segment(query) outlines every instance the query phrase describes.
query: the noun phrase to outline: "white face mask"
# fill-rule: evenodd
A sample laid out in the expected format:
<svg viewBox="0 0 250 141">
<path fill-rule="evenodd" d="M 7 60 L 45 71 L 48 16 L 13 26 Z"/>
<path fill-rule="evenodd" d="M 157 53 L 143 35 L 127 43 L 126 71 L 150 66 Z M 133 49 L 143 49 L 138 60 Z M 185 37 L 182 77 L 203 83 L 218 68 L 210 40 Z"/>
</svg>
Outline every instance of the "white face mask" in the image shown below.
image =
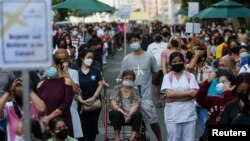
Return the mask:
<svg viewBox="0 0 250 141">
<path fill-rule="evenodd" d="M 90 67 L 92 65 L 93 61 L 92 59 L 84 59 L 83 61 L 86 66 Z"/>
<path fill-rule="evenodd" d="M 127 87 L 133 87 L 134 85 L 133 81 L 125 80 L 124 80 L 122 84 Z"/>
</svg>

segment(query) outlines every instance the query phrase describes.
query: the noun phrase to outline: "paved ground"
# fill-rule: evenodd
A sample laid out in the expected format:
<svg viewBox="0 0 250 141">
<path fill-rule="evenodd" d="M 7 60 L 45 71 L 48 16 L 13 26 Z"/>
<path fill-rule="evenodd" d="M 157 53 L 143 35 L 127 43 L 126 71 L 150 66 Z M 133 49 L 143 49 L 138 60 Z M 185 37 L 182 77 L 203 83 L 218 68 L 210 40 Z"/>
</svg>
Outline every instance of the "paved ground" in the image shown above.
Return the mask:
<svg viewBox="0 0 250 141">
<path fill-rule="evenodd" d="M 110 84 L 110 86 L 106 91 L 106 92 L 108 96 L 109 97 L 111 89 L 116 85 L 116 79 L 119 74 L 121 63 L 124 56 L 124 52 L 122 50 L 115 55 L 115 59 L 108 59 L 108 64 L 105 68 L 104 71 L 104 75 L 106 82 Z M 165 108 L 156 108 L 158 116 L 160 122 L 161 130 L 163 137 L 164 141 L 166 141 L 166 130 L 164 122 L 164 118 L 163 109 Z M 101 113 L 99 120 L 99 129 L 100 133 L 97 137 L 96 141 L 103 141 L 104 139 L 104 134 L 103 117 L 103 113 Z M 155 136 L 154 135 L 154 134 L 148 125 L 147 124 L 148 134 L 150 137 L 150 141 L 157 141 Z M 112 133 L 113 131 L 113 129 L 112 128 L 108 128 L 108 133 Z M 129 132 L 130 128 L 127 128 L 126 127 L 125 132 Z M 128 53 L 130 52 L 129 50 Z M 155 100 L 154 101 L 155 103 Z"/>
</svg>

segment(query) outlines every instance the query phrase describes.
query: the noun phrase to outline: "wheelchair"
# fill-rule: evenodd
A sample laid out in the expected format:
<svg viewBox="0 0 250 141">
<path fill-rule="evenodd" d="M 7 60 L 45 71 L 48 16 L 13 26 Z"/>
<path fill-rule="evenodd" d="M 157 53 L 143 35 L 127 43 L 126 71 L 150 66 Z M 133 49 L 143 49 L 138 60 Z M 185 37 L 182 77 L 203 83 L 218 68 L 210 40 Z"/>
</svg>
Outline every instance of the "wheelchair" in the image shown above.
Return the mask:
<svg viewBox="0 0 250 141">
<path fill-rule="evenodd" d="M 109 127 L 114 127 L 111 125 L 113 124 L 109 122 L 108 117 L 108 106 L 106 90 L 105 90 L 107 87 L 104 88 L 104 95 L 103 102 L 104 106 L 103 110 L 104 130 L 104 141 L 114 141 L 115 139 L 115 134 L 112 128 L 112 131 L 108 130 Z M 142 120 L 140 128 L 139 133 L 136 138 L 136 141 L 150 141 L 150 137 L 147 130 L 145 122 L 145 121 L 142 117 Z M 122 126 L 122 129 L 120 137 L 120 141 L 128 141 L 130 140 L 131 132 L 133 131 L 129 132 L 125 131 L 127 128 L 125 127 L 129 125 L 127 125 L 126 124 Z M 138 88 L 140 96 L 141 94 L 141 86 L 139 84 Z M 139 111 L 141 111 L 141 101 L 139 105 Z"/>
</svg>

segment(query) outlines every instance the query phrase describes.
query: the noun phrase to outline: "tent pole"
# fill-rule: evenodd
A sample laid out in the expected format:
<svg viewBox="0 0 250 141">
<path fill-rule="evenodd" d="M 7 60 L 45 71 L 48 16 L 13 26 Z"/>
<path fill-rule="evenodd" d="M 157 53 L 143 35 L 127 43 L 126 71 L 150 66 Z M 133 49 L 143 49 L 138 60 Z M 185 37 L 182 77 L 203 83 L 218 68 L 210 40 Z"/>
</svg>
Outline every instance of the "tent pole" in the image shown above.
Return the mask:
<svg viewBox="0 0 250 141">
<path fill-rule="evenodd" d="M 192 17 L 192 48 L 194 52 L 194 17 Z"/>
</svg>

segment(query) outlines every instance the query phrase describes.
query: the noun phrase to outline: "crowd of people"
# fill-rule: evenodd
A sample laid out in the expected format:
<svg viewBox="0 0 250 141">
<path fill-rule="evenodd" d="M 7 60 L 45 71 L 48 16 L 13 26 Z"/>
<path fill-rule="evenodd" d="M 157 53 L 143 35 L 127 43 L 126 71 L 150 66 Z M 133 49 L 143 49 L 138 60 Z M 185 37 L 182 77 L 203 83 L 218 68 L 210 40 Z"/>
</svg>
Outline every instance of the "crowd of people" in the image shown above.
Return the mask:
<svg viewBox="0 0 250 141">
<path fill-rule="evenodd" d="M 14 71 L 0 70 L 0 141 L 23 141 L 24 126 L 23 119 L 23 114 L 30 114 L 31 120 L 31 139 L 38 141 L 95 141 L 98 133 L 98 120 L 103 106 L 108 106 L 109 112 L 109 121 L 113 124 L 115 135 L 115 141 L 120 141 L 121 125 L 132 125 L 131 141 L 136 141 L 139 137 L 142 121 L 149 124 L 158 141 L 163 141 L 163 132 L 168 141 L 184 140 L 189 141 L 195 141 L 195 129 L 198 119 L 200 141 L 207 141 L 207 126 L 212 125 L 250 125 L 250 119 L 250 39 L 250 35 L 246 33 L 244 28 L 234 29 L 232 25 L 213 23 L 209 26 L 203 26 L 200 33 L 195 35 L 185 34 L 180 26 L 176 31 L 158 21 L 147 25 L 142 25 L 129 24 L 127 29 L 124 28 L 124 23 L 108 23 L 104 22 L 86 25 L 82 24 L 75 26 L 53 26 L 53 64 L 44 70 L 38 70 L 30 71 L 30 113 L 24 113 L 22 97 L 23 93 L 23 83 L 22 76 L 18 70 Z M 102 105 L 102 91 L 106 84 L 103 70 L 108 62 L 108 58 L 114 59 L 117 52 L 123 49 L 123 41 L 125 30 L 127 30 L 128 46 L 132 52 L 125 56 L 121 63 L 120 76 L 122 83 L 114 87 L 108 98 L 110 104 Z M 166 129 L 161 129 L 156 109 L 164 107 L 164 122 Z M 152 101 L 155 96 L 156 104 Z"/>
</svg>

